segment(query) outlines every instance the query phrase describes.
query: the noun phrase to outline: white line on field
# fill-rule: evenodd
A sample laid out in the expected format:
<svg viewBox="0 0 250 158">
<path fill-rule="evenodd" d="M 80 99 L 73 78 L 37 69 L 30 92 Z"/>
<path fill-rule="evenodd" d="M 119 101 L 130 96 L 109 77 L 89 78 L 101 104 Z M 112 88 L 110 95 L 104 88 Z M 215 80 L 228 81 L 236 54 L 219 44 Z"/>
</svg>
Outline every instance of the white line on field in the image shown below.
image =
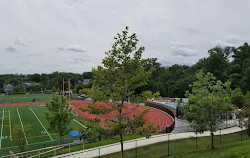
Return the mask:
<svg viewBox="0 0 250 158">
<path fill-rule="evenodd" d="M 86 128 L 84 125 L 77 121 L 78 120 L 73 119 L 74 121 L 83 127 Z"/>
<path fill-rule="evenodd" d="M 0 150 L 2 147 L 1 148 L 2 137 L 3 139 L 2 135 L 3 131 L 3 127 L 4 115 L 4 109 L 3 109 L 2 122 L 1 132 L 0 145 Z"/>
<path fill-rule="evenodd" d="M 22 121 L 19 113 L 18 109 L 17 107 L 17 111 L 19 118 L 23 131 L 27 145 L 28 145 L 28 143 L 26 135 L 24 130 Z"/>
<path fill-rule="evenodd" d="M 32 112 L 37 119 L 40 123 L 48 135 L 52 141 L 53 141 L 52 137 L 50 135 L 41 122 L 37 116 L 31 108 L 29 107 Z"/>
</svg>

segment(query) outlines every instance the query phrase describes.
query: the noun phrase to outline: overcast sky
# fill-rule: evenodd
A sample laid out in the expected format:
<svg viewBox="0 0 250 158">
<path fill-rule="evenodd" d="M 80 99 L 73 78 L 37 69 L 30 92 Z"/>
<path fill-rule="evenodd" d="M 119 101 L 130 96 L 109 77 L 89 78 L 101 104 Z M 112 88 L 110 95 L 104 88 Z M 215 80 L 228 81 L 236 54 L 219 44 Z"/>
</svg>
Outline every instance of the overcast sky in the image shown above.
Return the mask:
<svg viewBox="0 0 250 158">
<path fill-rule="evenodd" d="M 146 0 L 38 0 L 0 0 L 0 74 L 19 73 L 25 74 L 36 73 L 50 73 L 55 71 L 66 72 L 74 72 L 81 73 L 87 71 L 91 71 L 92 67 L 100 65 L 105 52 L 109 50 L 114 42 L 113 38 L 116 34 L 121 32 L 127 26 L 131 27 L 129 33 L 136 33 L 138 37 L 140 46 L 145 46 L 144 58 L 156 57 L 161 64 L 170 66 L 174 64 L 181 64 L 192 65 L 202 58 L 208 56 L 207 51 L 217 45 L 223 45 L 239 46 L 246 42 L 250 42 L 250 1 L 248 0 Z"/>
</svg>

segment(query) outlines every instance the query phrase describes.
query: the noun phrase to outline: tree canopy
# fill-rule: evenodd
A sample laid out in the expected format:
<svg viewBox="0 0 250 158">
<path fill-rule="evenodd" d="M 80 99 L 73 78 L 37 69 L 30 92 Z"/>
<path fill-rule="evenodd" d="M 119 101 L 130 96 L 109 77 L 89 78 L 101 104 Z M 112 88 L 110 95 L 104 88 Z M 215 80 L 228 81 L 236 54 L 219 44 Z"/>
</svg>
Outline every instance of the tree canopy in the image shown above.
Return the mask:
<svg viewBox="0 0 250 158">
<path fill-rule="evenodd" d="M 185 97 L 185 92 L 190 89 L 188 85 L 195 81 L 195 74 L 199 72 L 202 69 L 205 73 L 209 72 L 213 74 L 216 78 L 224 82 L 228 80 L 232 81 L 231 88 L 233 89 L 240 88 L 244 96 L 250 89 L 250 46 L 246 43 L 238 47 L 224 46 L 226 47 L 217 46 L 208 50 L 208 57 L 203 58 L 198 61 L 193 65 L 189 66 L 176 64 L 170 66 L 168 65 L 163 65 L 157 61 L 157 58 L 153 57 L 143 63 L 144 70 L 148 70 L 153 67 L 156 69 L 152 73 L 150 78 L 149 76 L 148 84 L 141 87 L 136 90 L 136 94 L 146 90 L 149 90 L 153 92 L 158 92 L 159 90 L 161 96 L 166 97 L 176 97 L 180 98 Z M 71 87 L 75 93 L 79 93 L 81 89 L 85 88 L 89 88 L 92 86 L 91 82 L 87 85 L 83 84 L 84 79 L 93 79 L 92 72 L 85 72 L 81 74 L 73 73 L 58 72 L 54 72 L 50 74 L 36 74 L 22 75 L 24 74 L 16 75 L 10 74 L 4 75 L 0 75 L 0 93 L 3 93 L 4 87 L 3 89 L 4 84 L 11 84 L 14 86 L 20 86 L 21 83 L 26 82 L 39 82 L 42 84 L 40 86 L 20 91 L 14 91 L 14 93 L 26 93 L 24 92 L 36 93 L 41 91 L 41 87 L 44 91 L 46 89 L 51 91 L 54 86 L 57 91 L 62 89 L 62 81 L 64 77 L 65 80 L 71 79 Z M 67 89 L 67 85 L 65 85 L 65 89 Z"/>
<path fill-rule="evenodd" d="M 191 87 L 192 89 L 191 91 L 187 91 L 186 95 L 189 99 L 189 104 L 184 106 L 185 111 L 184 116 L 187 120 L 191 122 L 191 127 L 193 127 L 197 133 L 201 133 L 207 130 L 209 130 L 212 136 L 211 143 L 212 148 L 214 148 L 214 144 L 213 139 L 214 133 L 217 129 L 218 122 L 219 124 L 222 118 L 221 115 L 228 112 L 231 105 L 230 96 L 231 91 L 230 86 L 231 82 L 226 82 L 224 83 L 217 79 L 210 73 L 205 74 L 201 70 L 197 75 L 197 81 L 194 82 Z"/>
<path fill-rule="evenodd" d="M 246 127 L 248 136 L 250 136 L 250 92 L 248 92 L 248 94 L 246 96 L 244 104 L 241 112 L 241 116 L 245 127 Z"/>
<path fill-rule="evenodd" d="M 15 125 L 13 129 L 13 139 L 17 144 L 19 147 L 22 153 L 23 151 L 24 153 L 24 149 L 26 145 L 28 145 L 27 141 L 30 139 L 30 133 L 31 125 L 27 124 L 27 125 L 22 126 L 19 124 L 20 125 Z"/>
<path fill-rule="evenodd" d="M 114 135 L 119 135 L 121 146 L 121 155 L 123 158 L 123 137 L 126 133 L 131 132 L 136 132 L 138 131 L 143 132 L 141 127 L 146 123 L 143 120 L 143 115 L 147 113 L 149 109 L 144 110 L 140 114 L 134 115 L 131 119 L 127 114 L 135 110 L 139 103 L 142 103 L 148 99 L 150 99 L 159 93 L 153 94 L 149 91 L 138 92 L 137 89 L 143 86 L 147 85 L 150 76 L 155 68 L 151 67 L 145 69 L 144 67 L 149 60 L 147 59 L 142 59 L 142 54 L 144 50 L 144 47 L 137 48 L 138 40 L 136 34 L 128 35 L 128 27 L 127 27 L 120 35 L 119 32 L 115 38 L 114 36 L 115 42 L 113 45 L 111 50 L 105 53 L 106 55 L 102 62 L 103 66 L 99 66 L 95 69 L 92 70 L 94 80 L 91 89 L 84 89 L 88 96 L 94 99 L 94 103 L 87 106 L 89 107 L 81 110 L 86 111 L 92 114 L 106 114 L 112 111 L 116 111 L 116 115 L 112 118 L 107 119 L 105 123 L 109 128 Z M 130 104 L 137 104 L 137 106 L 129 112 L 125 114 L 124 109 Z M 106 103 L 109 107 L 99 107 L 95 105 L 95 101 L 101 101 Z"/>
<path fill-rule="evenodd" d="M 72 121 L 73 117 L 73 115 L 71 111 L 72 110 L 70 106 L 69 107 L 69 103 L 64 96 L 60 96 L 56 94 L 54 94 L 53 98 L 47 102 L 46 107 L 47 107 L 49 112 L 47 114 L 46 112 L 46 117 L 49 123 L 49 130 L 53 131 L 59 134 L 61 143 L 62 141 L 63 136 L 69 133 L 71 129 L 68 126 L 71 121 Z"/>
</svg>

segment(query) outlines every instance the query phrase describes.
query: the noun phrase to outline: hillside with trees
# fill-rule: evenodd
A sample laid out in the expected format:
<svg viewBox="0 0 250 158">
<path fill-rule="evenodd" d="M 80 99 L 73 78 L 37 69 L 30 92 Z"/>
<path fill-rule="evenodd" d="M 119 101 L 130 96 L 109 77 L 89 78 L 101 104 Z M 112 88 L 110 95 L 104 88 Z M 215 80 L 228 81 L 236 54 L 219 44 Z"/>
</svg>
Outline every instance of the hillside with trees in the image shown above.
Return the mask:
<svg viewBox="0 0 250 158">
<path fill-rule="evenodd" d="M 46 90 L 50 90 L 53 92 L 58 92 L 62 90 L 63 80 L 64 78 L 64 85 L 65 89 L 68 89 L 68 81 L 70 78 L 71 89 L 72 89 L 74 93 L 78 93 L 80 89 L 91 87 L 91 82 L 85 83 L 83 82 L 87 79 L 92 79 L 92 73 L 90 72 L 85 72 L 81 74 L 74 73 L 58 72 L 54 72 L 50 74 L 30 74 L 26 75 L 20 74 L 21 75 L 17 74 L 16 75 L 12 74 L 0 75 L 0 93 L 4 93 L 4 85 L 10 84 L 14 87 L 12 91 L 10 94 L 31 93 L 36 93 L 45 92 Z M 35 83 L 40 83 L 38 84 L 33 84 Z"/>
<path fill-rule="evenodd" d="M 176 97 L 184 97 L 186 91 L 190 90 L 190 86 L 195 80 L 195 74 L 199 72 L 202 68 L 204 73 L 212 73 L 215 77 L 225 83 L 228 80 L 232 82 L 231 89 L 241 88 L 240 89 L 244 95 L 250 90 L 250 46 L 246 43 L 241 46 L 237 48 L 231 47 L 222 47 L 218 46 L 209 50 L 209 57 L 200 59 L 197 63 L 191 66 L 181 65 L 176 64 L 169 67 L 164 67 L 154 59 L 153 59 L 145 65 L 145 70 L 151 67 L 155 67 L 156 71 L 153 73 L 148 85 L 143 88 L 150 90 L 154 92 L 159 91 L 161 96 Z"/>
<path fill-rule="evenodd" d="M 152 58 L 144 64 L 144 69 L 149 70 L 152 66 L 156 69 L 149 80 L 148 85 L 141 87 L 136 90 L 138 93 L 145 90 L 149 90 L 153 92 L 159 91 L 161 96 L 174 97 L 180 98 L 184 97 L 186 91 L 190 90 L 190 86 L 195 80 L 195 74 L 199 72 L 202 68 L 205 73 L 210 72 L 218 79 L 225 83 L 228 79 L 232 82 L 231 87 L 233 89 L 240 88 L 236 91 L 245 95 L 250 89 L 250 46 L 246 43 L 241 46 L 237 48 L 233 47 L 226 46 L 226 47 L 217 46 L 209 50 L 208 51 L 209 56 L 205 58 L 200 59 L 197 63 L 191 66 L 184 65 L 180 65 L 176 64 L 168 67 L 167 66 L 163 66 L 158 62 L 156 58 Z M 79 93 L 79 90 L 91 87 L 91 82 L 87 84 L 84 84 L 84 79 L 92 79 L 92 72 L 85 72 L 81 74 L 74 73 L 58 72 L 54 72 L 50 74 L 40 74 L 16 75 L 12 74 L 0 75 L 0 93 L 4 93 L 4 84 L 10 84 L 14 86 L 13 93 L 24 93 L 28 92 L 32 93 L 36 93 L 46 90 L 58 91 L 62 90 L 63 78 L 65 79 L 65 85 L 66 89 L 68 85 L 66 82 L 70 77 L 71 87 L 74 93 Z M 40 83 L 40 86 L 34 87 L 30 87 L 29 89 L 25 89 L 20 85 L 23 83 Z"/>
</svg>

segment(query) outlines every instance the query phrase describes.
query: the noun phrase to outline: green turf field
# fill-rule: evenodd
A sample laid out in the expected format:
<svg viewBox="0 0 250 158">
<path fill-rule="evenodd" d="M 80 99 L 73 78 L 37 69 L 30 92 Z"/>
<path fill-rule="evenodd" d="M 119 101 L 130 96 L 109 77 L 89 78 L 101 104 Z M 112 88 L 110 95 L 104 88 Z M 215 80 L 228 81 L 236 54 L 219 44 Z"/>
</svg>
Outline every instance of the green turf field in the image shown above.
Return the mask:
<svg viewBox="0 0 250 158">
<path fill-rule="evenodd" d="M 31 102 L 35 101 L 37 102 L 46 101 L 50 99 L 54 95 L 50 94 L 20 94 L 18 95 L 6 95 L 0 96 L 0 104 L 7 104 L 15 102 Z"/>
<path fill-rule="evenodd" d="M 45 114 L 47 110 L 46 106 L 42 105 L 31 105 L 29 106 L 24 106 L 4 107 L 0 107 L 0 137 L 3 139 L 0 139 L 0 156 L 3 155 L 8 154 L 8 150 L 16 151 L 20 150 L 14 146 L 17 146 L 15 142 L 12 140 L 12 132 L 15 125 L 19 124 L 24 125 L 29 124 L 32 126 L 30 132 L 30 137 L 32 138 L 26 140 L 27 146 L 27 148 L 33 149 L 37 147 L 38 148 L 40 148 L 44 146 L 57 145 L 58 141 L 55 141 L 58 139 L 58 135 L 48 130 L 48 123 L 46 117 L 45 119 Z M 80 119 L 81 120 L 83 120 L 83 117 L 76 115 L 72 121 L 70 125 L 73 131 L 81 129 Z M 68 134 L 65 138 L 72 142 L 73 141 L 70 137 Z M 43 144 L 43 146 L 39 147 L 38 146 L 39 144 Z"/>
</svg>

